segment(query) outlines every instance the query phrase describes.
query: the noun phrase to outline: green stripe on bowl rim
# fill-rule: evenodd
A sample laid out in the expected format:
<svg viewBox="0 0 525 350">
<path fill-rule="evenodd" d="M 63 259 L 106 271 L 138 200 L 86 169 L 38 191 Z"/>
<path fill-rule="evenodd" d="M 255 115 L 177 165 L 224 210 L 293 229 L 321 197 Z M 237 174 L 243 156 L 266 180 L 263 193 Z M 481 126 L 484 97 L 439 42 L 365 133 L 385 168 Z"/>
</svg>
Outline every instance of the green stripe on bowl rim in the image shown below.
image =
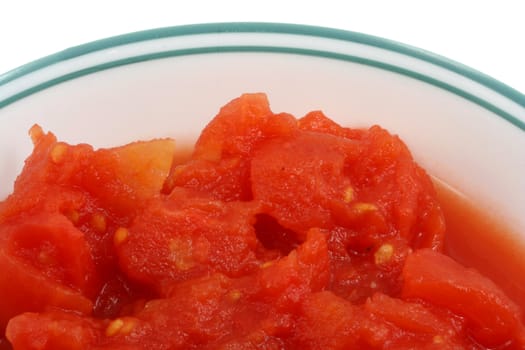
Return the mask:
<svg viewBox="0 0 525 350">
<path fill-rule="evenodd" d="M 240 33 L 263 33 L 292 34 L 340 40 L 379 48 L 409 56 L 435 65 L 458 74 L 482 85 L 525 108 L 525 95 L 505 84 L 491 77 L 462 64 L 430 52 L 398 42 L 361 33 L 329 28 L 296 24 L 264 23 L 255 22 L 253 23 L 220 23 L 198 24 L 160 28 L 131 33 L 99 40 L 71 48 L 42 58 L 0 75 L 0 86 L 36 71 L 61 62 L 94 52 L 128 44 L 151 40 L 180 36 L 201 34 Z M 162 58 L 186 55 L 228 52 L 261 52 L 305 55 L 329 58 L 363 64 L 394 72 L 417 79 L 441 88 L 467 99 L 495 113 L 525 131 L 525 121 L 506 112 L 489 102 L 468 92 L 436 79 L 417 72 L 378 61 L 326 51 L 270 46 L 220 46 L 175 50 L 130 57 L 97 65 L 60 76 L 31 87 L 0 101 L 0 109 L 20 99 L 59 83 L 102 70 L 133 63 Z"/>
</svg>

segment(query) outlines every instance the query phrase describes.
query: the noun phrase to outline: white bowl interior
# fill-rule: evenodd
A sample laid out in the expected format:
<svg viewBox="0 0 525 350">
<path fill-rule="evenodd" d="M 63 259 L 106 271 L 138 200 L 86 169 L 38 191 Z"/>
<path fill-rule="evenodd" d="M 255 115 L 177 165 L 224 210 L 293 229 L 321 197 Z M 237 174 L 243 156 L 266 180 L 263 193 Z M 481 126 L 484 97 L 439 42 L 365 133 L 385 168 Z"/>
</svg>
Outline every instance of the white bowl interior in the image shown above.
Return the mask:
<svg viewBox="0 0 525 350">
<path fill-rule="evenodd" d="M 193 142 L 200 131 L 224 103 L 244 92 L 267 92 L 274 112 L 289 112 L 299 117 L 311 110 L 322 109 L 327 115 L 345 126 L 362 127 L 378 124 L 401 136 L 410 147 L 417 161 L 432 174 L 458 189 L 509 224 L 514 232 L 522 232 L 525 240 L 525 182 L 522 178 L 525 173 L 525 132 L 489 110 L 446 90 L 416 79 L 375 67 L 335 59 L 282 53 L 243 52 L 239 53 L 212 53 L 170 57 L 121 66 L 87 75 L 53 86 L 0 109 L 0 199 L 12 191 L 12 184 L 31 150 L 31 143 L 26 131 L 35 123 L 57 134 L 60 139 L 73 143 L 85 142 L 100 147 L 114 146 L 135 140 L 171 136 L 184 145 Z"/>
</svg>

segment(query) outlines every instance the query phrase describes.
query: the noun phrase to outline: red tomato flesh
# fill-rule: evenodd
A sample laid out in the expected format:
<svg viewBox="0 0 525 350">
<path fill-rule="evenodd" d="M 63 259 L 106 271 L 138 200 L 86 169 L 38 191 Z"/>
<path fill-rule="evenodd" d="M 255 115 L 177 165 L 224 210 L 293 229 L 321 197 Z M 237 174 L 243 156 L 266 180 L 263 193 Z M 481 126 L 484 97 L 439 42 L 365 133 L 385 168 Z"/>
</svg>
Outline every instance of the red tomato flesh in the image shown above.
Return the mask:
<svg viewBox="0 0 525 350">
<path fill-rule="evenodd" d="M 443 211 L 449 203 L 439 203 L 432 181 L 400 139 L 377 125 L 364 130 L 342 127 L 317 110 L 299 119 L 285 113 L 272 113 L 265 94 L 245 94 L 227 104 L 203 130 L 191 154 L 176 151 L 173 139 L 136 142 L 115 148 L 94 150 L 90 145 L 68 145 L 35 125 L 30 132 L 35 146 L 15 184 L 14 191 L 0 206 L 0 329 L 6 333 L 0 348 L 29 349 L 224 349 L 525 349 L 525 335 L 522 311 L 499 286 L 478 271 L 463 266 L 445 254 L 444 247 L 449 231 Z"/>
</svg>

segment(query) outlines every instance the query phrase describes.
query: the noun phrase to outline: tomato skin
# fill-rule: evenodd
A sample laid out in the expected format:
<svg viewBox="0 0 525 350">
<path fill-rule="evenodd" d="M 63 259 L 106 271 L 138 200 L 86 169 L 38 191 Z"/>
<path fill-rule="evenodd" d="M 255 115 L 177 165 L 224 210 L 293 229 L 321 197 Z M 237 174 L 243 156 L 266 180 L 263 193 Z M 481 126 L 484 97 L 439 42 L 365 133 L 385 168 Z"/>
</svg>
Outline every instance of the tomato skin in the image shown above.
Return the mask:
<svg viewBox="0 0 525 350">
<path fill-rule="evenodd" d="M 475 340 L 487 347 L 495 347 L 502 346 L 510 340 L 525 347 L 524 338 L 525 330 L 521 322 L 520 310 L 493 282 L 476 271 L 462 266 L 447 256 L 427 249 L 423 249 L 415 252 L 407 257 L 403 271 L 404 282 L 402 292 L 402 298 L 418 298 L 438 306 L 445 307 L 457 314 L 466 318 L 468 330 Z"/>
</svg>

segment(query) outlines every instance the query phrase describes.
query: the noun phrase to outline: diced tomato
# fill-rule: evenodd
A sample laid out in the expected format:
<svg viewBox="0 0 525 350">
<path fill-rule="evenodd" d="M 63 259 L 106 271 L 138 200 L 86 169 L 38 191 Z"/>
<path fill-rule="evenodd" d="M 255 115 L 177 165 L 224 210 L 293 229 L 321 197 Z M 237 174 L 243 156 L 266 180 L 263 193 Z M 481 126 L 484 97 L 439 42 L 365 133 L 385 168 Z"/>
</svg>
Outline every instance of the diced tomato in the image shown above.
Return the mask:
<svg viewBox="0 0 525 350">
<path fill-rule="evenodd" d="M 219 113 L 206 127 L 202 132 L 196 144 L 192 158 L 188 163 L 174 166 L 165 182 L 163 193 L 169 193 L 177 186 L 190 188 L 210 193 L 217 199 L 229 201 L 234 200 L 248 200 L 252 198 L 249 177 L 250 164 L 249 159 L 253 149 L 264 139 L 293 134 L 297 128 L 297 121 L 289 114 L 273 114 L 270 109 L 267 98 L 264 94 L 245 94 L 232 101 L 222 108 Z"/>
<path fill-rule="evenodd" d="M 432 335 L 446 335 L 455 333 L 451 323 L 439 318 L 424 306 L 421 304 L 408 302 L 379 293 L 372 296 L 365 304 L 365 309 L 374 315 L 379 316 L 392 323 L 408 331 Z"/>
<path fill-rule="evenodd" d="M 71 222 L 63 216 L 55 214 L 40 214 L 35 216 L 24 217 L 18 222 L 12 222 L 1 226 L 0 235 L 0 265 L 2 269 L 0 276 L 0 329 L 4 329 L 9 318 L 26 311 L 41 311 L 53 306 L 61 307 L 89 314 L 92 308 L 92 303 L 89 298 L 94 297 L 100 286 L 89 248 L 81 232 L 75 228 Z"/>
<path fill-rule="evenodd" d="M 66 207 L 74 205 L 83 205 L 87 199 L 77 190 L 70 190 L 71 179 L 77 177 L 83 164 L 89 161 L 92 148 L 87 145 L 80 145 L 73 147 L 61 142 L 57 142 L 56 137 L 51 133 L 44 134 L 40 127 L 34 126 L 31 130 L 34 147 L 33 153 L 26 161 L 23 170 L 16 180 L 14 191 L 0 207 L 0 223 L 5 222 L 19 215 L 26 215 L 44 210 L 50 212 L 59 212 Z"/>
<path fill-rule="evenodd" d="M 34 126 L 31 131 L 35 147 L 15 185 L 15 191 L 0 208 L 0 222 L 5 221 L 14 216 L 40 210 L 63 213 L 79 226 L 85 221 L 90 221 L 92 215 L 99 214 L 104 216 L 94 220 L 94 224 L 98 226 L 96 231 L 105 231 L 108 225 L 105 221 L 128 222 L 133 218 L 135 210 L 159 193 L 165 178 L 169 171 L 174 154 L 174 141 L 169 139 L 144 142 L 137 142 L 120 147 L 95 151 L 88 145 L 71 146 L 62 142 L 57 142 L 56 137 L 50 133 L 44 134 L 40 127 Z"/>
<path fill-rule="evenodd" d="M 252 307 L 238 289 L 233 289 L 231 280 L 219 274 L 215 274 L 179 284 L 172 292 L 170 298 L 150 301 L 132 317 L 128 316 L 106 321 L 95 320 L 63 312 L 49 312 L 41 314 L 25 314 L 16 317 L 9 323 L 7 336 L 14 345 L 26 349 L 51 349 L 55 350 L 66 349 L 177 349 L 200 348 L 213 344 L 209 349 L 220 348 L 222 344 L 238 339 L 230 337 L 234 330 L 240 334 L 246 333 L 245 339 L 251 339 L 256 334 L 265 334 L 261 327 L 261 317 L 264 318 L 268 315 Z M 36 337 L 28 337 L 30 331 Z M 74 331 L 66 334 L 69 329 Z"/>
<path fill-rule="evenodd" d="M 101 322 L 96 322 L 82 317 L 77 314 L 60 311 L 53 311 L 40 314 L 30 313 L 26 313 L 13 318 L 9 323 L 6 333 L 7 337 L 15 349 L 42 349 L 65 350 L 82 350 L 88 348 L 90 344 L 93 344 L 99 336 L 101 326 Z"/>
<path fill-rule="evenodd" d="M 358 197 L 362 202 L 378 204 L 386 218 L 400 236 L 405 238 L 413 247 L 427 247 L 439 250 L 442 246 L 445 228 L 443 216 L 435 198 L 435 192 L 428 176 L 414 162 L 405 144 L 396 136 L 392 136 L 385 130 L 376 125 L 368 130 L 359 142 L 362 148 L 361 156 L 351 160 L 346 164 L 348 171 L 347 173 L 355 187 Z"/>
<path fill-rule="evenodd" d="M 367 349 L 363 345 L 358 336 L 358 327 L 359 323 L 362 318 L 357 308 L 349 302 L 336 296 L 332 293 L 328 291 L 310 294 L 303 302 L 299 318 L 296 325 L 292 343 L 296 349 L 331 349 L 335 350 L 340 349 Z"/>
<path fill-rule="evenodd" d="M 298 233 L 300 239 L 304 239 L 306 233 L 310 227 L 330 228 L 338 224 L 333 216 L 332 208 L 345 206 L 345 191 L 351 187 L 351 182 L 344 174 L 345 161 L 347 150 L 351 148 L 351 142 L 330 135 L 307 133 L 301 133 L 296 136 L 287 138 L 271 139 L 264 143 L 255 151 L 251 167 L 252 191 L 255 199 L 262 202 L 267 213 L 276 218 L 281 225 Z"/>
<path fill-rule="evenodd" d="M 24 218 L 22 222 L 3 226 L 0 235 L 0 240 L 4 245 L 5 253 L 23 261 L 39 271 L 45 276 L 52 280 L 78 290 L 89 297 L 93 297 L 98 290 L 99 284 L 90 251 L 83 234 L 64 216 L 56 214 L 42 214 Z"/>
<path fill-rule="evenodd" d="M 456 349 L 463 349 L 469 345 L 460 340 L 466 337 L 461 333 L 463 320 L 459 317 L 455 317 L 449 312 L 443 310 L 432 308 L 425 304 L 407 302 L 400 299 L 390 297 L 380 293 L 376 293 L 366 302 L 364 307 L 366 311 L 370 313 L 374 322 L 387 322 L 399 328 L 399 332 L 404 333 L 403 337 L 393 341 L 393 347 L 404 348 L 414 346 L 416 342 L 425 348 L 433 346 L 437 348 Z"/>
<path fill-rule="evenodd" d="M 450 322 L 450 315 L 443 313 L 443 317 L 432 312 L 423 305 L 410 303 L 381 294 L 376 294 L 362 306 L 355 305 L 327 291 L 311 294 L 304 300 L 291 342 L 294 348 L 302 349 L 464 349 L 472 344 L 462 342 L 455 328 L 457 324 Z"/>
<path fill-rule="evenodd" d="M 33 265 L 33 261 L 27 261 L 28 257 L 19 257 L 13 254 L 11 244 L 7 240 L 10 236 L 5 232 L 0 233 L 0 265 L 2 269 L 0 276 L 0 329 L 4 329 L 9 319 L 21 313 L 28 311 L 43 311 L 50 307 L 59 307 L 71 310 L 75 310 L 81 313 L 90 314 L 93 306 L 92 302 L 75 286 L 66 286 L 57 279 L 56 274 L 47 275 Z M 47 257 L 41 255 L 42 260 L 53 259 L 55 251 Z M 35 256 L 31 258 L 37 260 L 40 256 Z M 79 259 L 72 260 L 79 261 Z"/>
<path fill-rule="evenodd" d="M 249 176 L 249 168 L 246 161 L 238 157 L 233 157 L 214 162 L 208 160 L 194 159 L 173 168 L 164 186 L 164 191 L 170 193 L 176 186 L 190 189 L 210 194 L 215 199 L 228 201 L 241 200 L 250 200 L 252 196 L 247 179 Z"/>
<path fill-rule="evenodd" d="M 62 349 L 68 346 L 74 349 L 82 345 L 97 349 L 127 348 L 184 349 L 190 347 L 227 348 L 234 345 L 264 344 L 273 347 L 284 343 L 278 336 L 285 336 L 291 332 L 292 326 L 291 312 L 313 291 L 326 287 L 328 276 L 327 269 L 328 259 L 324 235 L 317 231 L 309 233 L 306 242 L 287 256 L 272 264 L 260 266 L 255 273 L 243 278 L 231 279 L 218 273 L 172 284 L 167 290 L 167 298 L 149 301 L 134 312 L 133 316 L 120 317 L 111 321 L 95 321 L 91 319 L 65 313 L 24 314 L 13 319 L 8 326 L 8 338 L 15 344 L 23 344 L 32 350 L 40 343 L 43 349 Z M 38 335 L 34 340 L 26 339 L 26 329 Z M 75 332 L 66 336 L 62 333 L 68 327 L 75 328 Z"/>
<path fill-rule="evenodd" d="M 59 294 L 63 293 L 80 298 L 83 312 L 90 312 L 95 299 L 97 304 L 97 314 L 114 314 L 121 302 L 107 299 L 106 294 L 98 295 L 103 285 L 107 286 L 117 273 L 114 262 L 113 233 L 121 224 L 130 222 L 138 208 L 160 192 L 164 180 L 168 173 L 174 153 L 174 144 L 172 140 L 158 140 L 147 142 L 139 142 L 120 147 L 95 151 L 88 145 L 71 146 L 62 142 L 58 142 L 52 133 L 45 134 L 40 127 L 36 126 L 30 130 L 35 147 L 15 185 L 15 191 L 0 207 L 0 224 L 10 232 L 10 247 L 4 254 L 13 255 L 31 265 L 35 270 L 29 269 L 27 273 L 49 277 Z M 20 302 L 12 307 L 19 311 L 39 311 L 38 305 L 44 305 L 49 302 L 38 297 L 29 309 L 19 308 Z M 11 300 L 1 288 L 0 299 Z M 67 288 L 71 288 L 82 293 L 77 296 Z M 31 294 L 23 294 L 26 298 L 31 298 Z M 33 288 L 36 294 L 40 288 Z M 82 295 L 93 301 L 83 299 Z M 111 303 L 113 312 L 109 312 Z"/>
<path fill-rule="evenodd" d="M 525 331 L 521 321 L 521 317 L 519 309 L 494 283 L 474 270 L 463 267 L 447 256 L 427 249 L 423 249 L 415 252 L 407 258 L 403 272 L 404 281 L 402 293 L 403 298 L 418 298 L 439 306 L 445 307 L 466 318 L 466 325 L 472 336 L 481 344 L 487 347 L 510 346 L 507 342 L 511 341 L 516 346 L 525 346 Z"/>
<path fill-rule="evenodd" d="M 194 158 L 214 161 L 231 156 L 249 155 L 256 144 L 263 139 L 287 135 L 295 132 L 297 123 L 293 116 L 286 114 L 280 114 L 274 115 L 270 109 L 266 94 L 244 94 L 222 107 L 219 113 L 206 127 L 202 132 L 195 146 Z"/>
<path fill-rule="evenodd" d="M 107 149 L 101 149 L 94 152 L 92 159 L 82 170 L 81 186 L 91 194 L 107 211 L 116 213 L 120 217 L 133 217 L 136 211 L 151 198 L 159 194 L 171 166 L 175 150 L 175 142 L 170 139 L 163 139 L 144 142 L 135 142 L 119 147 Z"/>
<path fill-rule="evenodd" d="M 296 249 L 291 251 L 288 255 L 274 262 L 270 261 L 263 264 L 256 277 L 256 285 L 259 289 L 256 293 L 263 300 L 285 309 L 292 308 L 307 294 L 312 292 L 321 290 L 326 287 L 329 281 L 329 259 L 325 235 L 317 229 L 312 229 L 308 234 L 305 242 Z"/>
<path fill-rule="evenodd" d="M 519 308 L 491 281 L 442 254 L 445 229 L 444 218 L 429 176 L 415 163 L 405 143 L 379 126 L 356 130 L 340 126 L 316 110 L 300 119 L 271 111 L 265 94 L 245 94 L 224 106 L 199 137 L 192 155 L 175 152 L 173 139 L 138 142 L 115 148 L 94 150 L 90 145 L 68 145 L 35 125 L 30 131 L 35 147 L 16 183 L 14 193 L 0 204 L 0 325 L 15 350 L 58 350 L 67 349 L 124 350 L 359 349 L 477 349 L 520 350 L 525 349 L 525 331 Z M 0 350 L 10 347 L 0 335 Z"/>
<path fill-rule="evenodd" d="M 360 129 L 356 129 L 346 128 L 341 126 L 327 117 L 323 112 L 319 111 L 312 111 L 307 114 L 303 117 L 298 120 L 298 126 L 301 130 L 318 132 L 321 133 L 330 134 L 335 136 L 358 140 L 362 138 L 366 135 L 366 130 Z"/>
<path fill-rule="evenodd" d="M 401 288 L 401 282 L 400 275 L 406 258 L 412 250 L 405 241 L 399 237 L 387 237 L 367 235 L 362 235 L 351 230 L 341 228 L 337 228 L 332 230 L 326 231 L 331 263 L 331 283 L 330 288 L 335 294 L 355 303 L 361 303 L 375 293 L 380 292 L 390 295 L 399 295 Z"/>
<path fill-rule="evenodd" d="M 380 204 L 389 222 L 393 223 L 396 230 L 409 240 L 411 247 L 429 247 L 438 250 L 442 248 L 445 228 L 444 219 L 431 181 L 425 171 L 415 164 L 407 148 L 399 138 L 391 135 L 382 128 L 375 126 L 367 130 L 344 128 L 326 117 L 322 112 L 316 111 L 308 114 L 298 121 L 300 129 L 329 134 L 357 141 L 355 146 L 360 148 L 360 157 L 347 159 L 347 174 L 355 185 L 354 194 L 359 195 L 361 200 Z"/>
<path fill-rule="evenodd" d="M 261 200 L 267 208 L 267 212 L 274 217 L 285 227 L 297 231 L 300 239 L 309 227 L 316 226 L 330 229 L 339 225 L 360 231 L 369 236 L 392 233 L 399 234 L 413 247 L 423 246 L 441 250 L 444 231 L 444 222 L 430 179 L 413 161 L 405 145 L 398 139 L 376 126 L 357 135 L 357 140 L 332 135 L 346 133 L 333 122 L 327 127 L 332 133 L 301 132 L 287 138 L 269 139 L 256 149 L 251 166 L 252 191 L 255 199 Z M 323 129 L 315 122 L 309 129 Z"/>
<path fill-rule="evenodd" d="M 237 202 L 224 203 L 199 193 L 181 188 L 176 188 L 168 198 L 152 201 L 142 214 L 138 216 L 130 227 L 117 230 L 115 234 L 115 245 L 118 253 L 121 268 L 132 278 L 161 290 L 165 284 L 188 279 L 212 272 L 220 272 L 233 277 L 251 271 L 258 266 L 255 254 L 257 240 L 253 226 L 259 205 L 255 203 L 248 204 Z"/>
</svg>

